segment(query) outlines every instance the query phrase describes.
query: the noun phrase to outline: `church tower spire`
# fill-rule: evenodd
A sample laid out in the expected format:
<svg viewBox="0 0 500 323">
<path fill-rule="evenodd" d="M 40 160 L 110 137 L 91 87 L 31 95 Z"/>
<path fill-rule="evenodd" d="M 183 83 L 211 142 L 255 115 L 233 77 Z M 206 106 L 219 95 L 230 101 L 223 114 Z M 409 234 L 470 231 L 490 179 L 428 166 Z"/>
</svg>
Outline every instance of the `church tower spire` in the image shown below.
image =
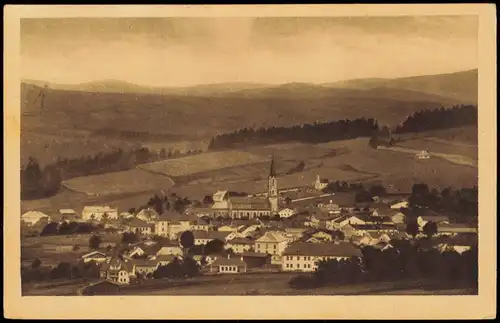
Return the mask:
<svg viewBox="0 0 500 323">
<path fill-rule="evenodd" d="M 278 211 L 278 191 L 276 175 L 274 157 L 274 153 L 273 153 L 270 166 L 270 172 L 268 180 L 268 198 L 270 205 L 272 215 L 277 213 Z"/>
</svg>

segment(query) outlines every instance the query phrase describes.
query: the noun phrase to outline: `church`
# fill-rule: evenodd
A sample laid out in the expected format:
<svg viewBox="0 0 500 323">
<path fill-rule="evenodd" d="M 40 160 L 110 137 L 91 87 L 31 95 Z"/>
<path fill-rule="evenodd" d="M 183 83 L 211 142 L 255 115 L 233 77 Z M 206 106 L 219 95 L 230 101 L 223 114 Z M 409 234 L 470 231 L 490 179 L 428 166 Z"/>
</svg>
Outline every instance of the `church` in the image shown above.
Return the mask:
<svg viewBox="0 0 500 323">
<path fill-rule="evenodd" d="M 268 190 L 267 197 L 263 198 L 259 197 L 239 197 L 229 196 L 228 191 L 218 191 L 213 196 L 214 203 L 212 206 L 214 216 L 230 217 L 234 219 L 251 219 L 262 216 L 272 216 L 279 213 L 279 198 L 276 174 L 275 168 L 274 155 L 271 162 L 268 180 Z"/>
</svg>

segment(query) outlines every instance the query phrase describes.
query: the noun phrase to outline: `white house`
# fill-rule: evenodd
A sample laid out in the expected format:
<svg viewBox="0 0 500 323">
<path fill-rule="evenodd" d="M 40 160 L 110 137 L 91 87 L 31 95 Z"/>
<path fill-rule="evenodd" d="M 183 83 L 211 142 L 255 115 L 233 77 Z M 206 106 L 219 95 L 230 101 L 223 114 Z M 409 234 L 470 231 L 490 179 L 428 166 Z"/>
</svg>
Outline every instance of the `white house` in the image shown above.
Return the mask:
<svg viewBox="0 0 500 323">
<path fill-rule="evenodd" d="M 255 241 L 255 252 L 260 253 L 264 253 L 272 255 L 271 263 L 276 264 L 281 263 L 281 256 L 284 251 L 289 243 L 289 241 L 282 233 L 277 231 L 273 232 L 269 231 Z"/>
<path fill-rule="evenodd" d="M 223 274 L 230 274 L 245 273 L 247 270 L 247 264 L 243 261 L 243 257 L 232 257 L 228 254 L 228 258 L 221 257 L 217 258 L 210 266 L 210 272 L 217 272 Z"/>
<path fill-rule="evenodd" d="M 47 215 L 41 212 L 37 211 L 29 211 L 21 215 L 21 222 L 22 222 L 30 226 L 32 226 L 38 223 L 39 222 L 47 222 L 47 224 L 50 220 L 50 217 Z"/>
<path fill-rule="evenodd" d="M 291 245 L 283 252 L 282 271 L 302 271 L 313 272 L 317 267 L 317 261 L 333 259 L 342 260 L 352 258 L 359 258 L 362 256 L 361 251 L 352 244 L 347 242 L 329 243 L 308 243 L 298 242 Z"/>
<path fill-rule="evenodd" d="M 100 277 L 103 279 L 107 279 L 122 285 L 126 285 L 130 283 L 130 274 L 132 270 L 131 266 L 125 261 L 115 258 L 116 259 L 111 259 L 109 263 L 105 263 L 101 266 L 100 271 Z"/>
<path fill-rule="evenodd" d="M 286 208 L 281 210 L 278 213 L 281 219 L 282 218 L 288 218 L 298 213 L 296 209 Z"/>
<path fill-rule="evenodd" d="M 118 217 L 118 211 L 116 208 L 112 208 L 108 206 L 86 206 L 83 208 L 82 215 L 82 219 L 86 221 L 93 220 L 101 221 L 103 217 L 107 217 L 109 219 L 117 219 Z"/>
</svg>

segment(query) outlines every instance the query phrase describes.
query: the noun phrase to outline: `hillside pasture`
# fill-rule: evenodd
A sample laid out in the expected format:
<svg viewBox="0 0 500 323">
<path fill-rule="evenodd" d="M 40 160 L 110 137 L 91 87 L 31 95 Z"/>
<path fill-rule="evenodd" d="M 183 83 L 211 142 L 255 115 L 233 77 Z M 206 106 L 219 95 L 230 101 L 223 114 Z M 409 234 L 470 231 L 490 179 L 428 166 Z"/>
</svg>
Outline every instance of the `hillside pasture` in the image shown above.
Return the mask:
<svg viewBox="0 0 500 323">
<path fill-rule="evenodd" d="M 207 171 L 251 164 L 255 163 L 264 162 L 266 158 L 258 155 L 242 151 L 228 151 L 212 152 L 196 155 L 144 164 L 137 167 L 141 169 L 150 172 L 163 174 L 175 177 L 180 176 L 190 175 Z"/>
<path fill-rule="evenodd" d="M 441 140 L 437 138 L 419 138 L 421 139 L 408 140 L 397 144 L 397 146 L 418 150 L 427 150 L 431 154 L 435 153 L 442 154 L 463 155 L 474 159 L 478 159 L 478 147 L 472 145 L 454 144 L 449 142 L 445 140 Z"/>
<path fill-rule="evenodd" d="M 126 171 L 109 173 L 98 175 L 79 177 L 74 178 L 64 181 L 63 185 L 69 189 L 89 195 L 113 195 L 127 193 L 136 193 L 161 189 L 167 189 L 174 184 L 173 180 L 169 177 L 164 175 L 154 174 L 149 173 L 140 169 L 132 169 Z"/>
</svg>

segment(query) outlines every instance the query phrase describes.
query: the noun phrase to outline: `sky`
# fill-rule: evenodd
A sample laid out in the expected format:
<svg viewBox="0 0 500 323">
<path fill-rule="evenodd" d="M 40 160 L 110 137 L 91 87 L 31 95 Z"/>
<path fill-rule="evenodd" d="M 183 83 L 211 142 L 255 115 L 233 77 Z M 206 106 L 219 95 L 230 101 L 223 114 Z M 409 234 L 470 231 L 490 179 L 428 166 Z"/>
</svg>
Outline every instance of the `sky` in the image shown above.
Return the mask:
<svg viewBox="0 0 500 323">
<path fill-rule="evenodd" d="M 23 79 L 41 80 L 61 84 L 71 84 L 102 80 L 119 80 L 147 86 L 183 86 L 212 83 L 243 82 L 274 84 L 294 82 L 325 83 L 348 79 L 369 78 L 388 78 L 447 73 L 477 68 L 478 16 L 407 16 L 402 17 L 303 17 L 253 18 L 249 17 L 223 18 L 86 18 L 21 19 L 21 74 Z"/>
</svg>

